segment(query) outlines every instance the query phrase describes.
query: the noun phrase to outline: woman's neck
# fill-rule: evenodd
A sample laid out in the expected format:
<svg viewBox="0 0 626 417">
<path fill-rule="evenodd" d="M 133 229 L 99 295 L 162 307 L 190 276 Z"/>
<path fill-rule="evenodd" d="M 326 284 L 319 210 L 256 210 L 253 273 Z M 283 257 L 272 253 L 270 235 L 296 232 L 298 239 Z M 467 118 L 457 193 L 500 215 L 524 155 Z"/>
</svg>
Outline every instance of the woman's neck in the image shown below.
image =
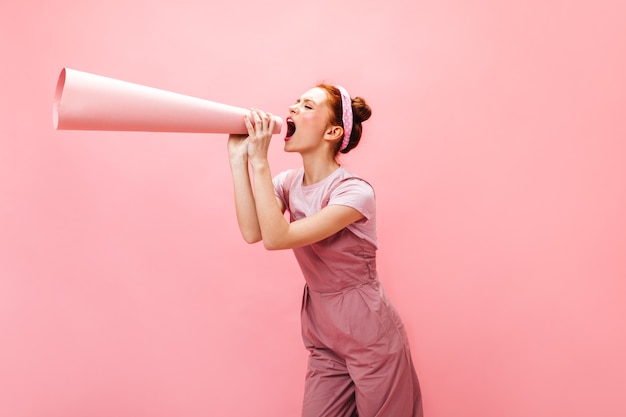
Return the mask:
<svg viewBox="0 0 626 417">
<path fill-rule="evenodd" d="M 309 185 L 314 184 L 326 178 L 341 166 L 335 159 L 319 158 L 319 156 L 313 156 L 307 157 L 303 155 L 304 178 L 303 185 Z"/>
</svg>

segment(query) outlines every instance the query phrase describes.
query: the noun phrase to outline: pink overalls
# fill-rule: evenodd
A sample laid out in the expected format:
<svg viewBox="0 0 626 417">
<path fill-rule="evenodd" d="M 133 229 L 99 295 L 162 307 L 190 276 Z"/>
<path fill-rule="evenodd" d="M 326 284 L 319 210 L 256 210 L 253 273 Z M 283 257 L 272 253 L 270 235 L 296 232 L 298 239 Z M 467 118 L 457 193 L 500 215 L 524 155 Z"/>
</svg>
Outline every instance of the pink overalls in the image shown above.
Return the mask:
<svg viewBox="0 0 626 417">
<path fill-rule="evenodd" d="M 376 246 L 347 228 L 325 240 L 293 250 L 306 280 L 302 304 L 301 319 L 303 340 L 310 353 L 306 378 L 302 417 L 422 417 L 421 393 L 411 357 L 408 341 L 402 321 L 384 293 L 376 271 Z M 297 207 L 302 180 L 302 169 L 277 178 L 277 196 L 286 199 L 292 222 L 304 214 Z M 342 187 L 348 190 L 347 183 L 353 183 L 351 190 L 357 190 L 367 184 L 340 168 L 324 181 L 330 184 L 316 185 L 324 195 L 318 205 L 334 204 L 333 196 L 340 193 Z M 350 205 L 349 194 L 355 191 L 345 191 L 338 204 Z"/>
</svg>

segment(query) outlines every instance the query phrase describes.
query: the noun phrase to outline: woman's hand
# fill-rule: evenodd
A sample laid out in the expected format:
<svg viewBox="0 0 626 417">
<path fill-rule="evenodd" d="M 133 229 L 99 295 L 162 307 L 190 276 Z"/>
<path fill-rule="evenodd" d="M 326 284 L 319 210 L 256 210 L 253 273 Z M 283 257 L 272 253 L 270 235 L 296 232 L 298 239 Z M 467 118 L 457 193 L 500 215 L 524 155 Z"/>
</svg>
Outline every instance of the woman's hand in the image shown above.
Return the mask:
<svg viewBox="0 0 626 417">
<path fill-rule="evenodd" d="M 267 113 L 258 109 L 252 109 L 249 116 L 247 114 L 244 118 L 244 122 L 248 130 L 247 147 L 247 152 L 248 158 L 252 164 L 259 163 L 265 163 L 267 160 L 267 155 L 275 124 L 275 121 L 271 113 Z"/>
</svg>

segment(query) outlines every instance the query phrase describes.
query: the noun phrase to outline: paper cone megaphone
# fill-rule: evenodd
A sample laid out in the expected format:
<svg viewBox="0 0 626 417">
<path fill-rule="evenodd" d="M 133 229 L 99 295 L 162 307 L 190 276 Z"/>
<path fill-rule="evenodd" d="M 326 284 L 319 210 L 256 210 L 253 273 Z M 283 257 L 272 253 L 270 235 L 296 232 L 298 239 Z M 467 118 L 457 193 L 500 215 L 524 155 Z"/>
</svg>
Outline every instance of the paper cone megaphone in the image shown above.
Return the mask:
<svg viewBox="0 0 626 417">
<path fill-rule="evenodd" d="M 53 106 L 53 122 L 56 130 L 97 130 L 120 131 L 173 132 L 243 134 L 248 133 L 242 117 L 250 110 L 141 85 L 66 68 L 61 71 L 57 84 Z M 274 115 L 275 123 L 274 133 L 279 133 L 282 126 L 282 119 Z"/>
</svg>

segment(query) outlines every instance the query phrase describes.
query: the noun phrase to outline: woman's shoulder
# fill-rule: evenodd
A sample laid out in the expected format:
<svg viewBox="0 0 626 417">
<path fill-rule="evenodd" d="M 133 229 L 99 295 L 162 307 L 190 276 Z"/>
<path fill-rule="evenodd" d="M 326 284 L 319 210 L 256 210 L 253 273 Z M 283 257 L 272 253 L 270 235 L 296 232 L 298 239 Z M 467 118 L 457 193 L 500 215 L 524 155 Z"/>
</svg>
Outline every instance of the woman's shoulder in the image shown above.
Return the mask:
<svg viewBox="0 0 626 417">
<path fill-rule="evenodd" d="M 345 170 L 338 178 L 331 187 L 323 202 L 323 206 L 330 205 L 342 205 L 351 207 L 357 210 L 369 220 L 375 217 L 376 206 L 374 189 L 369 182 L 349 171 Z"/>
<path fill-rule="evenodd" d="M 367 190 L 371 190 L 373 193 L 373 187 L 369 181 L 347 169 L 343 167 L 338 168 L 339 172 L 335 182 L 342 186 L 345 185 L 350 187 L 354 187 Z"/>
</svg>

